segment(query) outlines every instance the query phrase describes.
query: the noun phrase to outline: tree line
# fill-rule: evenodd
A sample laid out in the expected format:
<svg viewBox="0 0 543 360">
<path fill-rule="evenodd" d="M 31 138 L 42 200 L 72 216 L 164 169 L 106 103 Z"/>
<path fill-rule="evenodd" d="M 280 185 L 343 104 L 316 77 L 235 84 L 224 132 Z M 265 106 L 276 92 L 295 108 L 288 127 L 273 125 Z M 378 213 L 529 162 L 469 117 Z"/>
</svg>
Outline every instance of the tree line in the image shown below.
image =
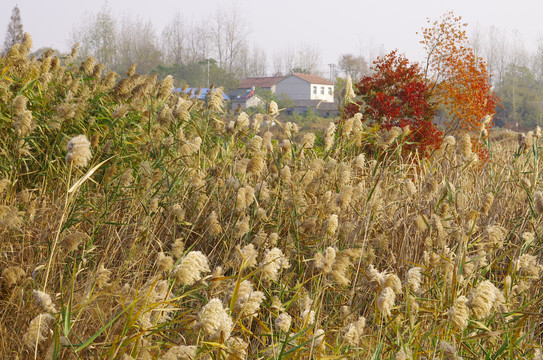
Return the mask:
<svg viewBox="0 0 543 360">
<path fill-rule="evenodd" d="M 80 59 L 92 56 L 120 74 L 125 74 L 132 64 L 137 63 L 137 71 L 144 74 L 155 72 L 161 77 L 172 74 L 178 86 L 187 84 L 193 87 L 203 87 L 214 84 L 230 88 L 236 87 L 239 79 L 273 75 L 284 75 L 294 72 L 315 73 L 341 84 L 347 75 L 356 80 L 369 73 L 371 61 L 366 57 L 349 53 L 342 54 L 335 64 L 330 64 L 330 73 L 322 72 L 320 49 L 312 44 L 304 43 L 285 47 L 269 56 L 264 48 L 249 41 L 250 35 L 249 24 L 242 11 L 234 5 L 221 7 L 204 19 L 188 19 L 179 12 L 175 13 L 160 33 L 149 20 L 131 16 L 116 17 L 106 3 L 98 12 L 86 14 L 74 27 L 69 37 L 69 45 L 80 43 Z M 476 55 L 485 59 L 493 89 L 501 100 L 496 112 L 495 125 L 521 130 L 543 124 L 543 37 L 539 39 L 535 51 L 528 51 L 522 38 L 518 32 L 507 32 L 495 26 L 486 28 L 476 27 L 473 31 L 470 39 Z M 22 41 L 23 27 L 20 11 L 17 6 L 13 9 L 6 33 L 3 50 L 7 51 L 14 44 Z M 46 49 L 38 49 L 33 54 L 37 56 Z"/>
</svg>

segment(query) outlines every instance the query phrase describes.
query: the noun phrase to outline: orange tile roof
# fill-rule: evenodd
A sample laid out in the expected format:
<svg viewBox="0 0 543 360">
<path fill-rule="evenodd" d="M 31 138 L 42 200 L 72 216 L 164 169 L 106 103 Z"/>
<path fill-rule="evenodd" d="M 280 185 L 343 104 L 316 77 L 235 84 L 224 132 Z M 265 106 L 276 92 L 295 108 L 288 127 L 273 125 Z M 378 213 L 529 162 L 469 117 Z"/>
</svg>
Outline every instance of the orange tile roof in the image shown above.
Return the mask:
<svg viewBox="0 0 543 360">
<path fill-rule="evenodd" d="M 300 78 L 312 84 L 327 85 L 334 85 L 334 84 L 327 80 L 326 80 L 319 76 L 310 74 L 297 73 L 293 73 L 292 75 Z"/>
<path fill-rule="evenodd" d="M 262 77 L 248 78 L 241 80 L 240 79 L 240 83 L 239 88 L 249 88 L 253 87 L 258 88 L 270 88 L 274 85 L 279 81 L 285 77 L 281 76 L 278 76 L 280 77 Z"/>
</svg>

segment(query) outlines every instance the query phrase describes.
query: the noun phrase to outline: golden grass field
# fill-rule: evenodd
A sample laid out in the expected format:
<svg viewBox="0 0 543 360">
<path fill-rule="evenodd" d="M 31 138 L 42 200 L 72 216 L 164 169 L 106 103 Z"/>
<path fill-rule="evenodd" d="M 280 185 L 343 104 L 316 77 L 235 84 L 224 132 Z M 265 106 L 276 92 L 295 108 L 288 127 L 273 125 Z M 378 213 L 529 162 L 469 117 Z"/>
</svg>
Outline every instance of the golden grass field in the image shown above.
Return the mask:
<svg viewBox="0 0 543 360">
<path fill-rule="evenodd" d="M 272 104 L 268 113 L 251 116 L 224 111 L 220 88 L 204 103 L 172 92 L 172 79 L 138 75 L 133 67 L 122 79 L 91 58 L 79 62 L 75 53 L 61 59 L 46 53 L 38 59 L 28 59 L 31 41 L 29 36 L 0 60 L 0 355 L 8 359 L 541 359 L 542 319 L 541 249 L 543 209 L 540 130 L 521 135 L 504 131 L 484 141 L 490 152 L 490 162 L 479 162 L 468 135 L 449 136 L 430 157 L 401 156 L 406 130 L 381 131 L 365 126 L 357 116 L 329 126 L 323 134 L 297 134 L 297 125 L 277 121 L 278 112 Z"/>
</svg>

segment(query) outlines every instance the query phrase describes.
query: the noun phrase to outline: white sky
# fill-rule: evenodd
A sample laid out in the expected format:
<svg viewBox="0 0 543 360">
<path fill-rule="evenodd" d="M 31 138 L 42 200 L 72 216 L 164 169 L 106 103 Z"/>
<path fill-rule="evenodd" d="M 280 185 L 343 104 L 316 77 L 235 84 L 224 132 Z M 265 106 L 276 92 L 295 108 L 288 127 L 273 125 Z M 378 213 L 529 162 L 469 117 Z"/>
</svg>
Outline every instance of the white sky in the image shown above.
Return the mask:
<svg viewBox="0 0 543 360">
<path fill-rule="evenodd" d="M 512 32 L 516 30 L 528 49 L 535 48 L 537 39 L 543 34 L 543 1 L 537 0 L 380 0 L 213 0 L 110 0 L 108 3 L 115 17 L 129 15 L 151 20 L 159 36 L 165 24 L 171 21 L 174 13 L 179 10 L 184 18 L 199 20 L 210 16 L 218 6 L 227 6 L 229 2 L 237 1 L 250 25 L 250 41 L 266 51 L 270 65 L 273 53 L 288 47 L 293 47 L 302 42 L 316 46 L 321 52 L 321 71 L 328 72 L 328 63 L 336 63 L 340 54 L 350 53 L 368 56 L 377 54 L 377 49 L 382 48 L 387 52 L 396 48 L 413 61 L 421 60 L 423 53 L 419 42 L 421 38 L 417 33 L 426 23 L 426 18 L 437 19 L 446 12 L 450 10 L 463 17 L 473 30 L 476 26 L 483 28 L 493 25 L 504 31 Z M 67 43 L 69 33 L 86 12 L 97 13 L 106 2 L 99 0 L 0 0 L 0 47 L 3 42 L 13 6 L 19 4 L 24 30 L 32 35 L 35 49 L 46 46 L 51 46 L 62 51 L 70 49 Z"/>
</svg>

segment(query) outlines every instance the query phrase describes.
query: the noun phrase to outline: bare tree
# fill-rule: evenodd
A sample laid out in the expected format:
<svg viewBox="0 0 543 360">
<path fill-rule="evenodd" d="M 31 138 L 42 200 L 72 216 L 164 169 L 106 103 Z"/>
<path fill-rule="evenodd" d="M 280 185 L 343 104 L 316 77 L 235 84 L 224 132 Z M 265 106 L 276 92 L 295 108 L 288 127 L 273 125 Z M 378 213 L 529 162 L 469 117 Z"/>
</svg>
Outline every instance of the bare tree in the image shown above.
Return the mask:
<svg viewBox="0 0 543 360">
<path fill-rule="evenodd" d="M 537 40 L 537 48 L 533 57 L 532 62 L 532 67 L 531 65 L 532 70 L 535 75 L 537 80 L 542 83 L 543 79 L 543 37 L 539 36 Z"/>
<path fill-rule="evenodd" d="M 86 13 L 82 18 L 80 23 L 72 31 L 70 38 L 70 46 L 78 42 L 80 43 L 80 57 L 92 56 L 96 58 L 101 62 L 111 67 L 115 64 L 117 51 L 116 47 L 117 37 L 117 24 L 111 13 L 111 9 L 105 4 L 98 13 L 94 14 Z"/>
<path fill-rule="evenodd" d="M 319 48 L 311 44 L 307 43 L 303 43 L 298 46 L 297 61 L 297 67 L 308 73 L 317 73 L 320 60 L 320 52 Z"/>
<path fill-rule="evenodd" d="M 284 75 L 283 68 L 284 68 L 283 63 L 283 57 L 280 52 L 275 52 L 272 57 L 272 72 L 274 76 L 279 76 Z"/>
<path fill-rule="evenodd" d="M 297 65 L 296 56 L 297 58 L 296 51 L 291 47 L 285 47 L 282 51 L 274 53 L 272 61 L 273 65 L 273 71 L 274 75 L 284 75 L 291 72 Z"/>
<path fill-rule="evenodd" d="M 4 43 L 4 52 L 10 50 L 12 46 L 18 43 L 21 43 L 24 35 L 22 22 L 19 9 L 17 5 L 13 8 L 11 17 L 8 26 Z"/>
<path fill-rule="evenodd" d="M 265 51 L 253 44 L 252 49 L 246 46 L 241 49 L 239 59 L 239 64 L 237 64 L 241 67 L 234 72 L 241 75 L 241 77 L 258 77 L 265 76 L 267 72 L 267 57 Z"/>
<path fill-rule="evenodd" d="M 188 31 L 185 20 L 179 12 L 176 12 L 173 17 L 172 21 L 165 27 L 162 33 L 162 51 L 164 58 L 164 62 L 171 65 L 172 64 L 185 65 L 187 59 L 188 41 Z"/>
<path fill-rule="evenodd" d="M 533 60 L 526 50 L 522 37 L 518 31 L 513 32 L 509 34 L 503 30 L 495 26 L 491 26 L 484 30 L 477 27 L 472 37 L 471 42 L 476 45 L 477 55 L 482 57 L 486 60 L 488 70 L 492 77 L 493 84 L 497 84 L 505 75 L 507 69 L 510 64 L 514 64 L 518 66 L 529 66 L 533 64 Z"/>
<path fill-rule="evenodd" d="M 118 60 L 114 69 L 119 72 L 124 72 L 134 63 L 138 64 L 137 70 L 142 73 L 149 73 L 160 64 L 161 58 L 161 53 L 156 44 L 158 43 L 156 34 L 151 21 L 145 21 L 140 18 L 133 19 L 129 17 L 124 17 L 121 22 L 118 38 Z"/>
<path fill-rule="evenodd" d="M 239 5 L 236 2 L 233 6 L 227 9 L 220 7 L 216 10 L 214 17 L 214 23 L 212 26 L 212 38 L 219 67 L 232 74 L 236 63 L 239 59 L 240 52 L 246 44 L 246 38 L 248 34 L 248 24 L 245 18 L 242 17 Z"/>
<path fill-rule="evenodd" d="M 338 68 L 343 72 L 345 76 L 350 75 L 354 81 L 358 81 L 362 76 L 368 72 L 368 64 L 363 56 L 356 56 L 352 54 L 344 54 L 339 57 L 338 62 Z"/>
<path fill-rule="evenodd" d="M 272 62 L 273 64 L 273 70 L 274 74 L 280 74 L 282 75 L 294 72 L 315 73 L 318 71 L 318 67 L 320 60 L 320 50 L 316 47 L 307 43 L 300 43 L 295 48 L 291 47 L 286 47 L 280 52 L 274 53 Z"/>
<path fill-rule="evenodd" d="M 202 61 L 211 57 L 212 49 L 211 42 L 212 38 L 211 29 L 207 25 L 207 24 L 203 22 L 199 24 L 193 24 L 188 31 L 187 36 L 187 63 L 195 63 L 199 61 Z"/>
</svg>

